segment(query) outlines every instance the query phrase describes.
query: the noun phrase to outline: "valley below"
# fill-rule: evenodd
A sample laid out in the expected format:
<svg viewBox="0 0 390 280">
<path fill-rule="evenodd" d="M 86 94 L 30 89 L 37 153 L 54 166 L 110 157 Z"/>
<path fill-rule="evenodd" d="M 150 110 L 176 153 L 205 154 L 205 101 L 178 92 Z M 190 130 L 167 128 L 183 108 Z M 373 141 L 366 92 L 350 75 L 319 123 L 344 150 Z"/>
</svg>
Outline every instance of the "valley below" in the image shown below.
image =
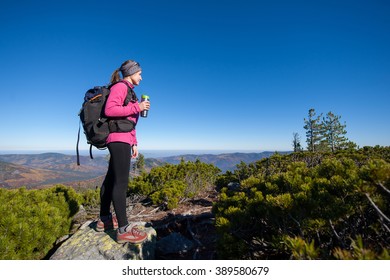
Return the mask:
<svg viewBox="0 0 390 280">
<path fill-rule="evenodd" d="M 75 155 L 69 155 L 58 153 L 44 153 L 40 154 L 4 154 L 0 155 L 0 187 L 10 189 L 24 187 L 28 189 L 42 188 L 49 187 L 56 184 L 62 184 L 74 187 L 75 189 L 86 188 L 95 188 L 100 186 L 107 169 L 109 158 L 107 155 L 103 155 L 95 156 L 93 160 L 88 156 L 80 156 L 80 165 L 77 165 L 77 160 Z M 181 160 L 188 161 L 194 161 L 199 160 L 208 164 L 212 164 L 222 170 L 220 172 L 233 171 L 240 162 L 251 163 L 273 154 L 273 152 L 263 152 L 261 153 L 234 153 L 212 154 L 188 154 L 173 156 L 150 158 L 145 158 L 145 171 L 149 171 L 154 167 L 166 164 L 178 164 Z M 129 171 L 130 176 L 137 176 L 141 170 L 136 170 L 133 160 L 132 165 Z"/>
</svg>

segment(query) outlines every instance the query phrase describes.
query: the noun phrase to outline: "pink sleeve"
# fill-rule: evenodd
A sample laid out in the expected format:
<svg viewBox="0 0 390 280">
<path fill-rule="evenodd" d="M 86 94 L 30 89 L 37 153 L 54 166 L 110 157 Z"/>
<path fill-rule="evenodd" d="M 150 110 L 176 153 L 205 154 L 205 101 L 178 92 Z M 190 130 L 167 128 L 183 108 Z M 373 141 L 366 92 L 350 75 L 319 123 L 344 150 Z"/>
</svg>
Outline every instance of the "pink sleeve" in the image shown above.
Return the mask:
<svg viewBox="0 0 390 280">
<path fill-rule="evenodd" d="M 131 131 L 131 141 L 133 145 L 137 145 L 138 144 L 136 134 L 136 129 L 135 129 Z"/>
<path fill-rule="evenodd" d="M 105 108 L 105 115 L 108 117 L 122 117 L 129 116 L 133 114 L 136 114 L 140 112 L 140 110 L 138 102 L 132 103 L 131 101 L 127 106 L 123 106 L 125 100 L 127 95 L 127 86 L 122 83 L 117 83 L 112 87 L 109 95 L 107 101 Z"/>
</svg>

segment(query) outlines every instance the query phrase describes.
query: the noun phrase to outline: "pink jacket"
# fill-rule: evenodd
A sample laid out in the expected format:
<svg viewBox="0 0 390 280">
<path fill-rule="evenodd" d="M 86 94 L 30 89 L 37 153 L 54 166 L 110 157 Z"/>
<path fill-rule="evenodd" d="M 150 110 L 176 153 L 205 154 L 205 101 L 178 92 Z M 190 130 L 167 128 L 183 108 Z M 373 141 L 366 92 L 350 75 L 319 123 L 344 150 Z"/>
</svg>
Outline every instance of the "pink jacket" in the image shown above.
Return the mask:
<svg viewBox="0 0 390 280">
<path fill-rule="evenodd" d="M 133 121 L 137 123 L 139 117 L 140 109 L 138 102 L 129 102 L 127 106 L 123 106 L 125 100 L 127 96 L 128 88 L 124 83 L 118 83 L 111 87 L 110 95 L 109 94 L 105 108 L 105 115 L 108 117 L 123 117 L 127 116 L 128 119 Z M 110 133 L 106 141 L 107 144 L 113 142 L 123 142 L 128 144 L 133 145 L 137 144 L 136 131 L 135 129 L 130 132 L 123 132 L 119 133 L 115 132 L 114 133 Z M 131 88 L 135 88 L 130 82 L 125 81 Z"/>
</svg>

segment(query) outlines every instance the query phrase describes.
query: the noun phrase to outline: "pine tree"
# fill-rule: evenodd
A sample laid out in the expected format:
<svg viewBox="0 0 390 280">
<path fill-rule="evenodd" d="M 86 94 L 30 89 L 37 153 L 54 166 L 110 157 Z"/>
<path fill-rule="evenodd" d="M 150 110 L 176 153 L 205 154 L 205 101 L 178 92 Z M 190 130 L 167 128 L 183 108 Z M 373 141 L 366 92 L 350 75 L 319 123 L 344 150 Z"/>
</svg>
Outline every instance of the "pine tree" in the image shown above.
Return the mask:
<svg viewBox="0 0 390 280">
<path fill-rule="evenodd" d="M 302 151 L 302 147 L 300 141 L 300 137 L 298 133 L 294 132 L 293 135 L 293 145 L 292 143 L 294 151 L 295 152 L 297 152 Z"/>
<path fill-rule="evenodd" d="M 137 160 L 136 161 L 136 166 L 138 170 L 143 171 L 144 171 L 145 167 L 145 160 L 144 155 L 140 153 L 138 156 Z"/>
<path fill-rule="evenodd" d="M 348 139 L 345 136 L 347 132 L 345 129 L 346 128 L 346 124 L 341 124 L 340 121 L 341 116 L 334 115 L 332 112 L 328 112 L 326 116 L 326 117 L 323 118 L 324 138 L 326 142 L 326 143 L 332 152 L 334 152 L 341 149 L 347 148 L 348 143 Z"/>
<path fill-rule="evenodd" d="M 304 124 L 304 129 L 306 129 L 306 141 L 308 146 L 307 149 L 312 152 L 317 151 L 323 137 L 322 136 L 322 129 L 323 131 L 322 125 L 320 121 L 322 114 L 316 117 L 316 114 L 315 109 L 311 108 L 308 115 L 308 119 L 304 119 L 305 126 Z"/>
</svg>

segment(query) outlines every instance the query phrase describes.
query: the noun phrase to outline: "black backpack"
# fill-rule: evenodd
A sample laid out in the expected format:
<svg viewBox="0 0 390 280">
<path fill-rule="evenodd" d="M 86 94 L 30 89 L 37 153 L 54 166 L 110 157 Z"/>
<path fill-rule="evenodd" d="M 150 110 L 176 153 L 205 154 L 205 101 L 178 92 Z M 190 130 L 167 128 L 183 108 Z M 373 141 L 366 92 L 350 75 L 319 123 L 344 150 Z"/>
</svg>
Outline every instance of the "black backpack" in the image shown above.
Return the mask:
<svg viewBox="0 0 390 280">
<path fill-rule="evenodd" d="M 106 102 L 111 88 L 115 83 L 108 86 L 96 86 L 88 90 L 85 94 L 84 101 L 81 109 L 79 113 L 80 121 L 83 127 L 87 142 L 90 146 L 89 150 L 91 159 L 93 159 L 92 152 L 92 146 L 93 146 L 99 149 L 106 149 L 106 140 L 110 132 L 131 132 L 135 127 L 135 123 L 127 119 L 127 117 L 119 118 L 109 118 L 105 116 L 104 111 Z M 119 81 L 127 85 L 128 89 L 127 96 L 123 105 L 125 106 L 130 102 L 135 102 L 138 100 L 134 92 L 128 84 L 122 81 Z M 80 128 L 80 124 L 79 127 L 76 149 L 77 159 L 77 165 L 80 165 L 79 152 Z"/>
</svg>

